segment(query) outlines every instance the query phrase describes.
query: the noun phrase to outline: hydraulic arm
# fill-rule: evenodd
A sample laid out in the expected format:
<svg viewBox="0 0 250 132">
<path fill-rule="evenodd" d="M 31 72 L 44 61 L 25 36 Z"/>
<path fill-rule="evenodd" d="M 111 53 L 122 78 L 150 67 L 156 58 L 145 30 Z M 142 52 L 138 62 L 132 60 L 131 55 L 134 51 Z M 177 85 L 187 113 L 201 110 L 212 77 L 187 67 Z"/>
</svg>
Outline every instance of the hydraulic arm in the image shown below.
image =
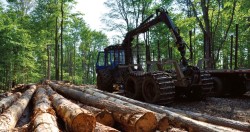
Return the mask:
<svg viewBox="0 0 250 132">
<path fill-rule="evenodd" d="M 188 66 L 188 63 L 186 58 L 185 57 L 186 52 L 185 49 L 186 44 L 180 35 L 178 31 L 178 29 L 174 24 L 170 18 L 167 12 L 162 9 L 157 9 L 155 18 L 151 19 L 154 15 L 151 15 L 136 28 L 128 32 L 125 37 L 122 43 L 122 45 L 126 50 L 127 54 L 126 55 L 126 64 L 130 64 L 131 62 L 132 51 L 131 50 L 131 43 L 133 39 L 134 36 L 147 31 L 152 27 L 161 22 L 165 23 L 165 25 L 169 28 L 175 39 L 175 42 L 178 49 L 181 55 L 181 64 L 184 66 Z"/>
</svg>

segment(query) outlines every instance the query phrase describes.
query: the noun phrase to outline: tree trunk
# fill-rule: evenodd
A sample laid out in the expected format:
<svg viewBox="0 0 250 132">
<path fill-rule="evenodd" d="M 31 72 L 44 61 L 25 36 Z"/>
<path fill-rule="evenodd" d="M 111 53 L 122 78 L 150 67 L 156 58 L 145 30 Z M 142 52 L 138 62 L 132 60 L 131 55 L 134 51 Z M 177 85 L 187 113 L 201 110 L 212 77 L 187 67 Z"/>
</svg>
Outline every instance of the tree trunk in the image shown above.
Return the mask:
<svg viewBox="0 0 250 132">
<path fill-rule="evenodd" d="M 110 93 L 96 89 L 93 89 L 94 91 L 99 92 L 118 99 L 134 104 L 153 111 L 161 113 L 165 113 L 166 110 L 174 112 L 193 119 L 213 124 L 222 126 L 229 127 L 240 130 L 245 131 L 250 131 L 250 124 L 238 121 L 236 121 L 224 118 L 217 117 L 211 116 L 204 114 L 197 113 L 186 111 L 176 109 L 167 107 L 159 106 L 146 103 L 135 100 L 122 96 L 115 94 Z"/>
<path fill-rule="evenodd" d="M 94 131 L 97 132 L 119 132 L 119 131 L 111 127 L 103 125 L 103 124 L 97 122 L 96 125 L 96 126 Z"/>
<path fill-rule="evenodd" d="M 48 92 L 52 101 L 52 104 L 55 109 L 57 113 L 64 121 L 66 125 L 67 130 L 70 131 L 74 132 L 87 131 L 94 131 L 95 125 L 96 125 L 96 121 L 94 115 L 88 111 L 81 108 L 77 105 L 66 99 L 62 96 L 52 91 L 53 90 L 49 88 L 48 91 L 50 92 Z"/>
<path fill-rule="evenodd" d="M 63 19 L 64 15 L 64 12 L 63 7 L 64 1 L 62 0 L 61 3 L 61 18 L 62 16 L 61 21 L 61 76 L 60 80 L 63 80 L 63 31 L 64 27 L 63 29 L 64 17 Z"/>
<path fill-rule="evenodd" d="M 47 67 L 47 79 L 50 80 L 51 74 L 51 56 L 50 45 L 47 45 L 47 55 L 48 59 L 47 57 L 48 61 L 47 64 L 48 62 Z"/>
<path fill-rule="evenodd" d="M 35 132 L 46 131 L 55 132 L 59 132 L 58 126 L 57 125 L 56 116 L 55 112 L 51 106 L 51 103 L 45 89 L 43 88 L 38 88 L 35 94 L 34 101 L 33 119 L 32 126 L 32 131 Z"/>
<path fill-rule="evenodd" d="M 111 112 L 107 111 L 108 110 L 102 109 L 103 110 L 94 107 L 81 104 L 79 106 L 84 109 L 85 109 L 89 111 L 95 115 L 96 121 L 106 126 L 108 126 L 113 127 L 114 125 L 114 119 Z"/>
<path fill-rule="evenodd" d="M 22 94 L 19 92 L 17 92 L 7 97 L 2 99 L 0 102 L 0 113 L 1 113 L 6 109 L 12 105 L 14 101 L 15 102 Z"/>
<path fill-rule="evenodd" d="M 28 90 L 24 92 L 22 96 L 11 106 L 5 111 L 0 116 L 0 131 L 6 131 L 14 128 L 18 120 L 21 116 L 24 110 L 28 104 L 30 100 L 31 99 L 33 94 L 36 89 L 36 87 L 37 86 L 33 85 Z"/>
<path fill-rule="evenodd" d="M 93 94 L 93 95 L 78 91 L 73 89 L 69 89 L 68 87 L 60 87 L 60 86 L 56 84 L 50 83 L 50 84 L 55 90 L 64 95 L 68 97 L 89 105 L 102 109 L 105 108 L 112 112 L 114 118 L 116 122 L 120 123 L 123 127 L 124 131 L 154 131 L 156 128 L 157 123 L 156 118 L 153 112 L 143 112 L 136 108 L 126 106 L 118 103 L 112 102 L 106 99 L 101 98 L 100 95 Z"/>
<path fill-rule="evenodd" d="M 55 26 L 55 55 L 54 59 L 55 63 L 55 79 L 58 80 L 59 80 L 59 52 L 58 37 L 58 18 L 56 15 Z"/>
</svg>

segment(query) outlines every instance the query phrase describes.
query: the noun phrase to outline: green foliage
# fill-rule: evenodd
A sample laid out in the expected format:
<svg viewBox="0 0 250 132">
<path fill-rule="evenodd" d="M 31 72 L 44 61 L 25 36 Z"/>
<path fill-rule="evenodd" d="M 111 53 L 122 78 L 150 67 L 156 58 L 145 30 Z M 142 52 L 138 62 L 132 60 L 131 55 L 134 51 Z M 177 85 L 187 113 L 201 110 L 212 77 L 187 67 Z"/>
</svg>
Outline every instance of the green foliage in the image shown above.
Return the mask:
<svg viewBox="0 0 250 132">
<path fill-rule="evenodd" d="M 63 57 L 62 68 L 64 76 L 63 80 L 69 80 L 77 84 L 95 84 L 96 73 L 95 72 L 95 65 L 98 52 L 108 45 L 108 41 L 107 37 L 104 33 L 90 29 L 86 24 L 82 18 L 82 14 L 70 12 L 76 2 L 73 0 L 28 0 L 25 2 L 18 0 L 8 0 L 8 7 L 3 9 L 3 5 L 0 1 L 0 54 L 1 58 L 0 63 L 0 88 L 6 90 L 11 87 L 13 83 L 23 83 L 38 82 L 43 79 L 47 78 L 48 63 L 47 46 L 49 44 L 51 63 L 51 79 L 55 79 L 55 33 L 58 34 L 59 45 L 61 42 L 60 37 L 63 37 Z M 203 58 L 204 51 L 203 37 L 203 33 L 192 11 L 191 5 L 187 5 L 187 0 L 177 0 L 177 2 L 173 0 L 135 0 L 131 1 L 117 0 L 108 0 L 105 4 L 111 11 L 103 17 L 103 21 L 107 23 L 107 30 L 115 30 L 120 32 L 119 39 L 123 39 L 124 34 L 128 31 L 136 27 L 151 14 L 155 13 L 155 9 L 162 8 L 167 9 L 176 26 L 180 29 L 181 35 L 188 46 L 190 40 L 189 31 L 192 31 L 191 41 L 192 39 L 194 59 L 190 60 L 192 65 L 195 65 L 199 59 Z M 215 65 L 219 68 L 229 68 L 230 40 L 231 35 L 235 36 L 235 24 L 239 24 L 239 67 L 250 67 L 250 38 L 250 15 L 250 3 L 246 0 L 237 1 L 235 12 L 231 26 L 226 37 L 225 33 L 230 22 L 234 0 L 218 0 L 207 3 L 209 6 L 208 14 L 212 36 L 212 54 L 218 54 L 219 60 Z M 151 55 L 155 57 L 150 60 L 157 60 L 157 46 L 159 42 L 161 58 L 170 58 L 169 53 L 172 49 L 172 58 L 179 60 L 180 56 L 170 32 L 168 28 L 163 24 L 159 24 L 149 30 L 149 36 L 141 35 L 138 39 L 134 39 L 133 44 L 134 49 L 138 43 L 142 50 L 140 58 L 145 60 L 145 43 L 149 41 Z M 192 1 L 200 19 L 202 24 L 204 25 L 202 10 L 200 0 Z M 64 20 L 63 29 L 63 35 L 60 30 L 58 26 L 56 32 L 56 25 L 61 24 L 62 19 Z M 61 16 L 61 4 L 63 4 L 64 17 Z M 191 56 L 187 46 L 187 59 Z M 59 61 L 61 57 L 59 53 Z M 58 20 L 56 24 L 56 17 Z"/>
<path fill-rule="evenodd" d="M 73 14 L 69 11 L 76 2 L 73 0 L 54 1 L 50 0 L 37 0 L 35 1 L 31 0 L 23 3 L 18 0 L 12 1 L 8 0 L 8 7 L 5 11 L 0 3 L 0 49 L 0 54 L 1 58 L 0 63 L 0 88 L 5 89 L 12 87 L 12 84 L 38 82 L 43 79 L 47 78 L 48 59 L 47 50 L 47 45 L 50 45 L 51 71 L 51 79 L 54 79 L 55 73 L 54 69 L 55 65 L 54 56 L 55 52 L 54 48 L 55 38 L 55 18 L 58 17 L 58 25 L 60 25 L 61 16 L 60 3 L 63 2 L 64 6 L 64 14 L 63 53 L 64 58 L 62 67 L 64 75 L 64 80 L 69 80 L 77 84 L 86 83 L 93 84 L 95 79 L 95 59 L 91 58 L 96 58 L 98 51 L 108 44 L 107 37 L 103 33 L 91 30 L 85 23 L 81 14 Z M 61 36 L 60 32 L 60 28 L 58 28 L 59 37 Z M 91 72 L 93 74 L 86 74 Z"/>
</svg>

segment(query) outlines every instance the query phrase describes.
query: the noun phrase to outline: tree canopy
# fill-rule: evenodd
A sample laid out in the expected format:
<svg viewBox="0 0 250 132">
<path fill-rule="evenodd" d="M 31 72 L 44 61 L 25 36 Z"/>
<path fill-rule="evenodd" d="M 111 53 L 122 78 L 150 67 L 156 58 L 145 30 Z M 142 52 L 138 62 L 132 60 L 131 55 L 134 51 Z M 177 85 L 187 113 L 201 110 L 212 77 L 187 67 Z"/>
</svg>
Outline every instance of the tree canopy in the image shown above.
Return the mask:
<svg viewBox="0 0 250 132">
<path fill-rule="evenodd" d="M 195 65 L 199 59 L 206 58 L 212 60 L 206 67 L 215 68 L 231 68 L 230 63 L 234 63 L 234 59 L 230 62 L 231 43 L 234 49 L 236 37 L 236 24 L 238 24 L 239 30 L 239 36 L 238 67 L 242 68 L 246 68 L 250 67 L 250 27 L 250 4 L 248 0 L 218 0 L 214 1 L 210 0 L 106 0 L 105 5 L 110 11 L 101 19 L 106 25 L 106 31 L 116 31 L 120 33 L 114 36 L 118 42 L 110 42 L 104 32 L 95 30 L 90 28 L 82 17 L 84 13 L 72 12 L 72 10 L 77 3 L 73 0 L 7 0 L 7 6 L 0 2 L 0 84 L 1 90 L 6 90 L 18 83 L 25 83 L 38 82 L 44 79 L 49 78 L 53 80 L 69 80 L 77 84 L 95 84 L 96 80 L 95 65 L 98 52 L 102 50 L 107 46 L 122 41 L 127 32 L 136 27 L 150 15 L 155 13 L 155 9 L 160 8 L 167 10 L 173 21 L 180 31 L 181 35 L 187 44 L 187 56 L 191 65 Z M 159 24 L 143 34 L 136 37 L 133 42 L 133 49 L 139 48 L 143 52 L 137 53 L 140 59 L 136 62 L 143 63 L 146 57 L 146 48 L 149 48 L 151 60 L 157 60 L 158 55 L 162 58 L 181 59 L 169 30 L 164 24 Z M 163 48 L 158 51 L 157 45 Z M 236 53 L 233 49 L 233 55 Z"/>
</svg>

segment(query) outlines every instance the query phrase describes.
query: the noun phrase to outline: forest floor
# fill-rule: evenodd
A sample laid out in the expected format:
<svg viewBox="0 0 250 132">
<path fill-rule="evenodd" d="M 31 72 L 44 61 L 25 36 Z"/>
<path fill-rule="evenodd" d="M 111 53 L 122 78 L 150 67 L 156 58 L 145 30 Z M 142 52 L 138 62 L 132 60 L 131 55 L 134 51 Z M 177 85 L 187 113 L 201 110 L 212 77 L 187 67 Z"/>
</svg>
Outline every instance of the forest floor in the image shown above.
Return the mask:
<svg viewBox="0 0 250 132">
<path fill-rule="evenodd" d="M 246 122 L 250 123 L 250 91 L 249 91 L 241 97 L 225 97 L 223 98 L 209 97 L 205 100 L 201 101 L 187 101 L 187 100 L 183 98 L 179 99 L 173 103 L 170 107 L 183 110 L 188 111 L 206 114 L 213 116 L 222 117 L 235 120 Z"/>
</svg>

